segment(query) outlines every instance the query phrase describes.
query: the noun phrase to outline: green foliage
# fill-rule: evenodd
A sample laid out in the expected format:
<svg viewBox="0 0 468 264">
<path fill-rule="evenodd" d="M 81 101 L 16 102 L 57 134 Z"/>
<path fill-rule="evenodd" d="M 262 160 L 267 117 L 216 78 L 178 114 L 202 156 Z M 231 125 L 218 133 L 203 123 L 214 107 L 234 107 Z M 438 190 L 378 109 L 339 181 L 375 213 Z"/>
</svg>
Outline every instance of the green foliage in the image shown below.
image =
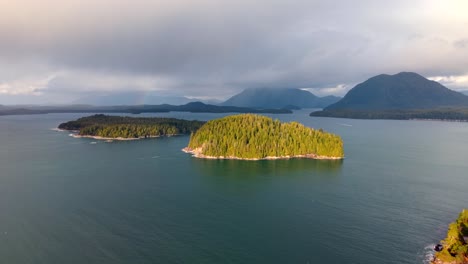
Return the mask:
<svg viewBox="0 0 468 264">
<path fill-rule="evenodd" d="M 327 110 L 312 112 L 309 116 L 332 117 L 344 118 L 363 119 L 391 119 L 400 120 L 421 119 L 450 120 L 457 121 L 459 120 L 468 121 L 468 108 L 438 108 L 436 109 L 412 109 L 404 110 L 400 109 L 390 110 L 350 110 L 352 109 Z"/>
<path fill-rule="evenodd" d="M 468 210 L 464 209 L 460 214 L 457 220 L 449 225 L 447 236 L 441 243 L 444 247 L 442 251 L 436 254 L 436 258 L 437 258 L 443 261 L 449 262 L 464 263 L 465 259 L 468 258 L 468 246 L 467 241 L 465 241 L 464 237 L 468 237 Z"/>
<path fill-rule="evenodd" d="M 194 132 L 203 125 L 204 122 L 198 121 L 192 121 L 170 118 L 141 118 L 114 116 L 110 116 L 100 114 L 81 118 L 77 120 L 60 124 L 58 128 L 68 130 L 79 130 L 79 135 L 97 136 L 109 138 L 116 138 L 118 137 L 127 138 L 152 137 L 157 136 L 183 134 L 188 134 Z"/>
<path fill-rule="evenodd" d="M 343 157 L 343 142 L 339 136 L 310 128 L 296 122 L 284 123 L 264 116 L 249 114 L 242 114 L 240 115 L 228 116 L 223 118 L 209 121 L 204 125 L 194 134 L 192 134 L 188 147 L 192 149 L 201 148 L 204 155 L 218 157 L 222 156 L 226 157 L 249 158 L 264 158 L 270 156 L 289 156 L 313 154 L 320 156 L 337 157 Z"/>
</svg>

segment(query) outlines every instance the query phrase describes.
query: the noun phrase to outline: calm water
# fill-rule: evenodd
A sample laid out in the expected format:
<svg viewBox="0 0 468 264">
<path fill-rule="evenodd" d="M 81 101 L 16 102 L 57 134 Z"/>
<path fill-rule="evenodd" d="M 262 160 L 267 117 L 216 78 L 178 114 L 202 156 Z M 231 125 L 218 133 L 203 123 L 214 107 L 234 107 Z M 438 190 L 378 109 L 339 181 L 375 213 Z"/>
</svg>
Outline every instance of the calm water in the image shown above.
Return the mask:
<svg viewBox="0 0 468 264">
<path fill-rule="evenodd" d="M 303 110 L 291 115 L 274 116 L 286 121 L 296 120 L 312 127 L 321 127 L 328 131 L 340 134 L 345 142 L 346 159 L 342 161 L 289 160 L 256 162 L 203 160 L 193 158 L 179 150 L 189 142 L 186 136 L 135 141 L 89 144 L 95 140 L 71 138 L 68 133 L 49 130 L 62 122 L 82 116 L 78 114 L 64 114 L 0 117 L 0 263 L 18 264 L 33 263 L 305 263 L 423 263 L 428 246 L 443 238 L 447 226 L 468 203 L 468 123 L 417 121 L 376 121 L 318 118 L 307 117 L 309 111 Z M 169 113 L 155 116 L 171 116 L 190 119 L 208 120 L 223 115 L 209 114 Z"/>
</svg>

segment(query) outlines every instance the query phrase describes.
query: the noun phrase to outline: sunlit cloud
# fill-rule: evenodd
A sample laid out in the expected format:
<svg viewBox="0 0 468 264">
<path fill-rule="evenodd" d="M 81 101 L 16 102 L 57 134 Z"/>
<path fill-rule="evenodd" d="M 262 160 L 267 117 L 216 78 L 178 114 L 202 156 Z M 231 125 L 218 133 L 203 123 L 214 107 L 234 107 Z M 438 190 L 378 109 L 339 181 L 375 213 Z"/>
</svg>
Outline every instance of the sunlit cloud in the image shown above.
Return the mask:
<svg viewBox="0 0 468 264">
<path fill-rule="evenodd" d="M 429 77 L 429 79 L 438 82 L 451 89 L 463 91 L 464 90 L 468 90 L 468 74 L 466 75 L 459 75 L 441 76 L 437 76 Z"/>
</svg>

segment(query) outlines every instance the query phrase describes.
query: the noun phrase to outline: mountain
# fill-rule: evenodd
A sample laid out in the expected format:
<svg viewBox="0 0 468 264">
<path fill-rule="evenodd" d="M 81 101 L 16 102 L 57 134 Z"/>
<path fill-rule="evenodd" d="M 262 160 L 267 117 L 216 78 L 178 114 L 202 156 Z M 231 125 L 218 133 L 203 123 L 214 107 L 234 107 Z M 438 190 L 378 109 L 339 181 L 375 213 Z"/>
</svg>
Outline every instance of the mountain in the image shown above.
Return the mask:
<svg viewBox="0 0 468 264">
<path fill-rule="evenodd" d="M 429 80 L 418 74 L 410 72 L 403 72 L 393 75 L 382 74 L 371 78 L 351 89 L 340 101 L 325 108 L 324 110 L 377 110 L 408 109 L 428 109 L 446 107 L 468 107 L 468 96 L 462 94 L 449 89 L 437 82 Z"/>
<path fill-rule="evenodd" d="M 221 105 L 228 106 L 250 107 L 271 108 L 283 108 L 287 106 L 294 106 L 302 108 L 322 108 L 338 101 L 341 98 L 333 96 L 319 97 L 305 90 L 289 88 L 285 89 L 254 88 L 253 88 L 243 90 L 241 93 L 233 96 L 223 103 Z"/>
</svg>

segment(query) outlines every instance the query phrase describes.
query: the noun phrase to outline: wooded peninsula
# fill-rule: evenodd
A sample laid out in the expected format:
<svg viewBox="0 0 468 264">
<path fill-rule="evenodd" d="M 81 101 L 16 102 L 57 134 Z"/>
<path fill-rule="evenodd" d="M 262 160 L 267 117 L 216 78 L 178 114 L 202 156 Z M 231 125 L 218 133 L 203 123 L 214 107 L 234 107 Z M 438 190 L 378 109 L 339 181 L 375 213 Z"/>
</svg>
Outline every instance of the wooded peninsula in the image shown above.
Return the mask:
<svg viewBox="0 0 468 264">
<path fill-rule="evenodd" d="M 189 134 L 194 132 L 202 126 L 205 123 L 201 121 L 193 121 L 171 118 L 146 118 L 122 116 L 112 116 L 100 114 L 80 118 L 79 119 L 60 124 L 57 128 L 64 130 L 78 131 L 78 136 L 111 139 L 130 139 L 147 138 L 163 136 L 168 136 L 182 134 Z"/>
<path fill-rule="evenodd" d="M 447 236 L 440 244 L 442 247 L 440 251 L 435 254 L 434 260 L 432 263 L 436 264 L 455 263 L 468 263 L 468 209 L 464 209 L 460 214 L 456 221 L 450 224 L 448 229 Z"/>
<path fill-rule="evenodd" d="M 185 152 L 192 153 L 197 157 L 205 158 L 257 160 L 262 159 L 299 158 L 332 159 L 340 159 L 344 158 L 343 143 L 339 136 L 325 132 L 321 129 L 318 130 L 307 127 L 297 122 L 284 123 L 265 116 L 250 114 L 240 114 L 209 121 L 205 124 L 196 132 L 191 135 L 190 141 L 188 147 L 184 149 Z"/>
<path fill-rule="evenodd" d="M 404 109 L 382 110 L 354 110 L 346 109 L 317 111 L 310 113 L 310 116 L 323 117 L 352 118 L 350 119 L 383 119 L 406 120 L 432 120 L 455 121 L 468 121 L 468 108 L 438 108 L 436 109 Z"/>
</svg>

